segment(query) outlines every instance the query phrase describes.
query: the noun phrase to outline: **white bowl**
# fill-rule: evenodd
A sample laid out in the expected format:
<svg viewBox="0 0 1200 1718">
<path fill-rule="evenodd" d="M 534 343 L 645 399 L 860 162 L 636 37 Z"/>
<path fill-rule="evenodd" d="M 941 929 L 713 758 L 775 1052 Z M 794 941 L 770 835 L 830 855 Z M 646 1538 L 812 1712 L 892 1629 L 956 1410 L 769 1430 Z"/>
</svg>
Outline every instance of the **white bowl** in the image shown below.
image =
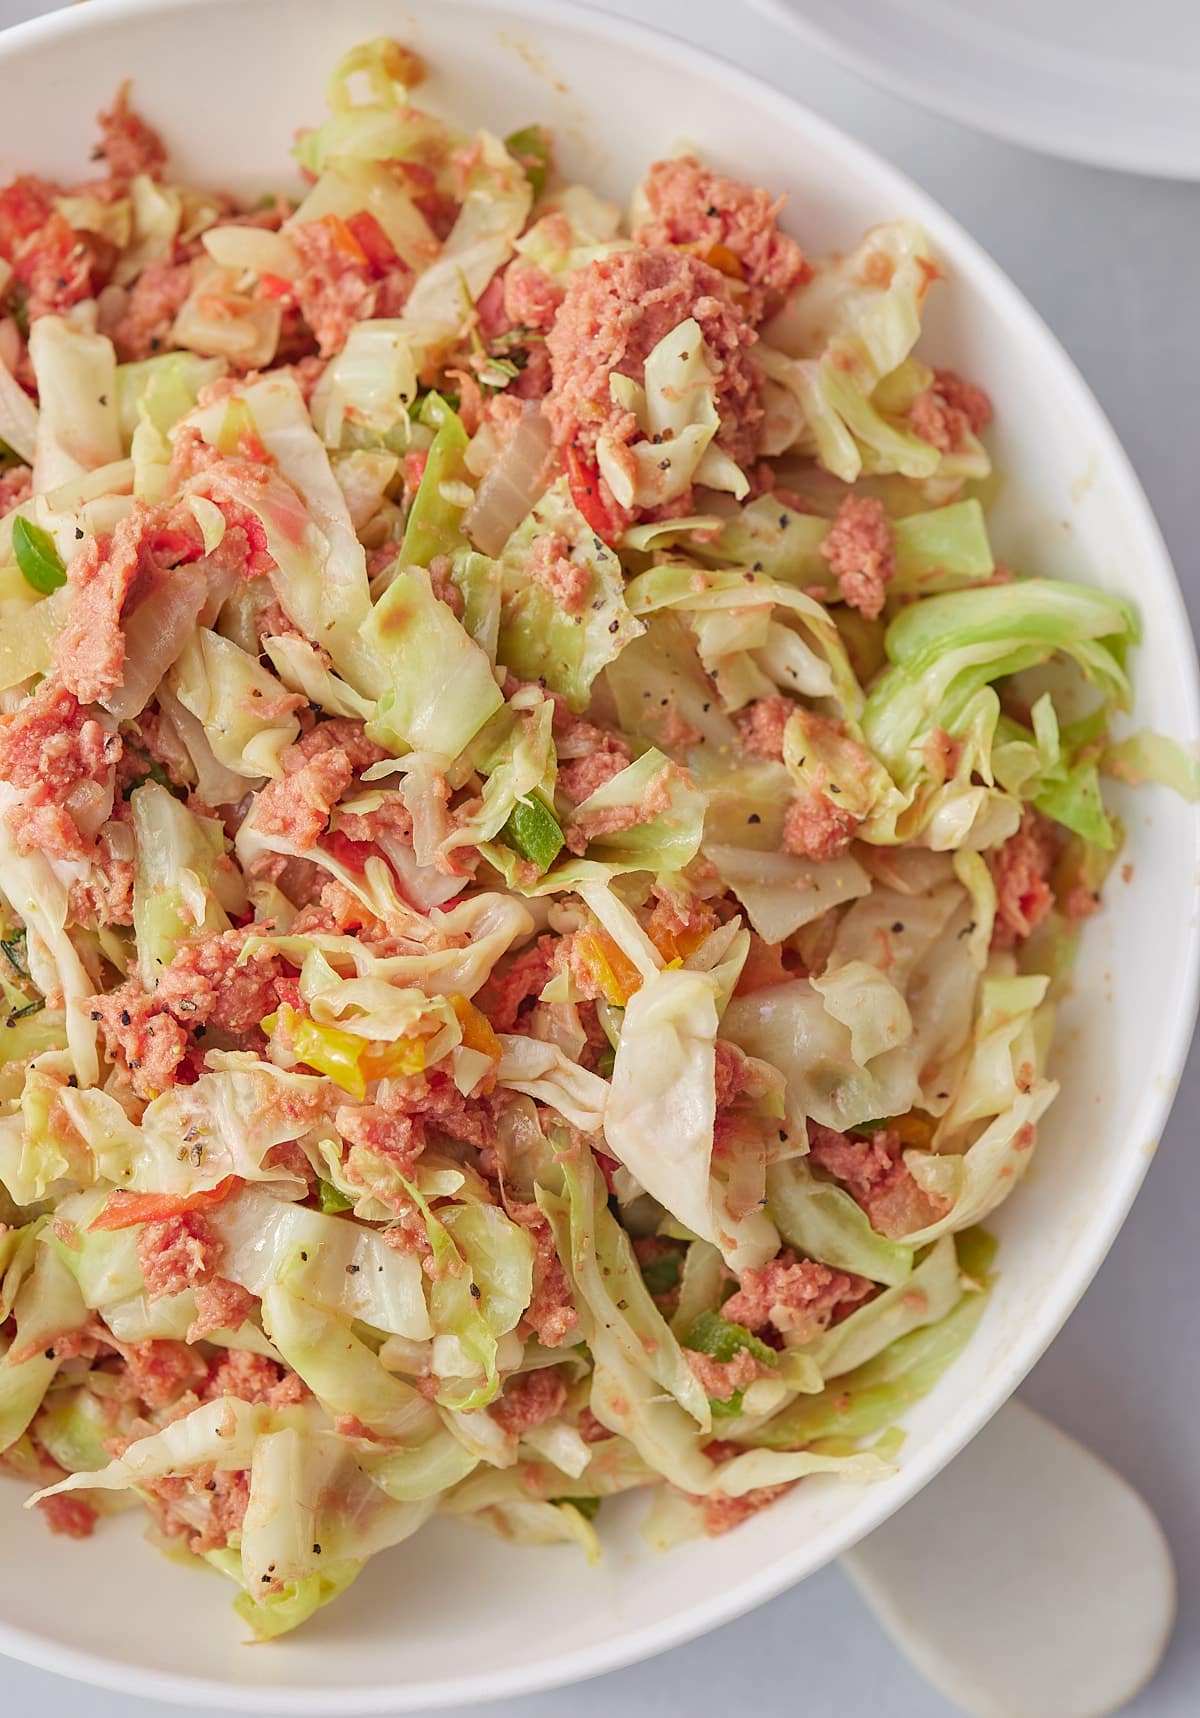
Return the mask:
<svg viewBox="0 0 1200 1718">
<path fill-rule="evenodd" d="M 1191 1035 L 1197 985 L 1197 815 L 1162 792 L 1121 795 L 1132 875 L 1108 888 L 1108 913 L 1088 927 L 1074 998 L 1064 1009 L 1056 1067 L 1064 1082 L 1027 1181 L 993 1223 L 1001 1237 L 1000 1280 L 976 1339 L 930 1397 L 911 1412 L 901 1474 L 874 1489 L 811 1481 L 733 1534 L 657 1557 L 640 1548 L 634 1498 L 606 1524 L 604 1565 L 591 1571 L 573 1549 L 520 1550 L 444 1522 L 371 1565 L 348 1596 L 287 1642 L 251 1651 L 241 1644 L 227 1583 L 171 1566 L 141 1542 L 137 1517 L 121 1517 L 83 1545 L 52 1539 L 15 1484 L 0 1483 L 0 1650 L 46 1668 L 139 1695 L 292 1714 L 402 1711 L 536 1689 L 609 1669 L 693 1637 L 772 1596 L 848 1548 L 926 1483 L 1006 1399 L 1055 1335 L 1106 1253 L 1154 1153 Z M 948 216 L 887 165 L 781 95 L 685 46 L 628 24 L 541 0 L 408 0 L 96 0 L 0 37 L 0 167 L 79 177 L 92 143 L 91 117 L 131 75 L 137 104 L 167 135 L 178 171 L 201 182 L 255 190 L 290 181 L 287 147 L 295 127 L 320 117 L 327 71 L 348 45 L 380 32 L 402 36 L 426 56 L 434 72 L 424 100 L 501 133 L 535 119 L 554 126 L 566 169 L 624 197 L 646 163 L 684 137 L 738 176 L 792 193 L 788 223 L 812 251 L 850 243 L 871 223 L 903 212 L 926 224 L 951 276 L 931 302 L 926 351 L 987 385 L 996 403 L 995 459 L 1005 482 L 993 529 L 1003 558 L 1053 576 L 1076 576 L 1136 597 L 1146 636 L 1136 663 L 1137 721 L 1189 740 L 1198 736 L 1196 665 L 1185 609 L 1145 497 L 1098 406 L 1059 346 L 1011 284 Z"/>
</svg>

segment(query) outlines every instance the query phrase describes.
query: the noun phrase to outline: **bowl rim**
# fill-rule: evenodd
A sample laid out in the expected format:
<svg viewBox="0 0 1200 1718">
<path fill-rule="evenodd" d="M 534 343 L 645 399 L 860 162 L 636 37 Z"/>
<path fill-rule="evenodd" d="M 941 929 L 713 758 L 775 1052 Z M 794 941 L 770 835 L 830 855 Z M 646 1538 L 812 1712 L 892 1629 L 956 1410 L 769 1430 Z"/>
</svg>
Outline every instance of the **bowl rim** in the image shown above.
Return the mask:
<svg viewBox="0 0 1200 1718">
<path fill-rule="evenodd" d="M 499 1671 L 456 1672 L 435 1680 L 308 1688 L 262 1686 L 144 1668 L 55 1642 L 0 1618 L 0 1653 L 45 1671 L 141 1698 L 248 1712 L 326 1715 L 334 1708 L 345 1715 L 409 1712 L 544 1691 L 620 1668 L 687 1642 L 764 1604 L 852 1547 L 905 1504 L 966 1446 L 1014 1392 L 1057 1335 L 1108 1254 L 1154 1155 L 1141 1145 L 1125 1148 L 1103 1210 L 1084 1232 L 1074 1270 L 1043 1302 L 1035 1319 L 998 1354 L 990 1384 L 904 1465 L 895 1478 L 875 1491 L 852 1525 L 816 1553 L 806 1544 L 781 1553 L 737 1584 L 658 1622 L 631 1626 L 609 1641 L 548 1654 L 535 1662 Z M 1200 734 L 1200 670 L 1189 617 L 1165 541 L 1131 461 L 1098 401 L 1058 338 L 990 254 L 938 202 L 883 157 L 782 90 L 671 33 L 569 0 L 413 0 L 416 6 L 453 4 L 518 15 L 531 26 L 550 22 L 624 49 L 670 60 L 677 69 L 719 80 L 756 105 L 768 121 L 781 120 L 806 132 L 894 205 L 920 221 L 936 242 L 994 295 L 1015 335 L 1038 351 L 1056 392 L 1085 414 L 1111 470 L 1121 515 L 1138 524 L 1157 599 L 1168 605 L 1190 735 Z M 1186 945 L 1152 1077 L 1147 1079 L 1133 1138 L 1158 1142 L 1167 1120 L 1190 1047 L 1200 994 L 1200 915 L 1193 914 L 1183 929 Z M 0 31 L 0 67 L 18 61 L 27 46 L 79 42 L 122 21 L 196 8 L 213 0 L 91 0 L 86 8 L 71 7 Z M 1193 838 L 1200 852 L 1200 811 L 1192 813 Z M 266 0 L 282 9 L 288 0 Z"/>
</svg>

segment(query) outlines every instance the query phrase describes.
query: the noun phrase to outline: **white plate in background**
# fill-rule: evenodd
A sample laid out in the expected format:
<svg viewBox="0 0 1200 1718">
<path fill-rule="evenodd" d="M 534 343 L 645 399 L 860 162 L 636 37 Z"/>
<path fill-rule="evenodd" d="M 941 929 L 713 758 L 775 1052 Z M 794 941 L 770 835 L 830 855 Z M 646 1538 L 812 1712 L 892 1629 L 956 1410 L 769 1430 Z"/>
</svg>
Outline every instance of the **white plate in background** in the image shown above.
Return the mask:
<svg viewBox="0 0 1200 1718">
<path fill-rule="evenodd" d="M 965 124 L 1050 153 L 1106 167 L 1200 181 L 1200 4 L 1195 0 L 969 0 L 751 0 L 763 14 L 794 29 L 866 77 Z"/>
</svg>

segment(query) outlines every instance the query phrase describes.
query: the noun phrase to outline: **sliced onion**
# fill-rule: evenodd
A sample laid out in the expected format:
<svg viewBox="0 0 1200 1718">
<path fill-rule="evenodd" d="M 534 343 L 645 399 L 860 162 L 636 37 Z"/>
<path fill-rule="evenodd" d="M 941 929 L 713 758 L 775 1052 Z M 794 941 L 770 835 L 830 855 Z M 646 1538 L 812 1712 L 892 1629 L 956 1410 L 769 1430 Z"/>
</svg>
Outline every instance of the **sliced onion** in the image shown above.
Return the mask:
<svg viewBox="0 0 1200 1718">
<path fill-rule="evenodd" d="M 204 356 L 223 357 L 245 369 L 266 367 L 274 359 L 282 322 L 282 308 L 277 300 L 251 299 L 234 291 L 234 275 L 211 262 L 195 266 L 193 291 L 178 312 L 172 330 L 172 343 Z"/>
<path fill-rule="evenodd" d="M 450 875 L 431 865 L 419 865 L 412 849 L 394 837 L 384 835 L 377 838 L 377 844 L 395 871 L 405 898 L 420 911 L 427 913 L 446 904 L 460 894 L 472 880 L 469 875 Z"/>
<path fill-rule="evenodd" d="M 100 703 L 119 720 L 128 720 L 141 712 L 152 697 L 163 676 L 181 654 L 197 623 L 198 617 L 208 598 L 208 578 L 193 562 L 173 569 L 157 588 L 133 612 L 125 626 L 126 652 L 123 683 Z"/>
<path fill-rule="evenodd" d="M 293 281 L 303 272 L 303 264 L 293 244 L 279 232 L 247 226 L 215 226 L 202 235 L 201 243 L 214 261 L 222 267 L 239 271 L 249 271 L 259 275 L 269 274 Z"/>
<path fill-rule="evenodd" d="M 104 824 L 100 832 L 110 856 L 115 860 L 132 861 L 135 856 L 135 842 L 132 828 L 126 823 L 118 821 L 110 821 Z"/>
<path fill-rule="evenodd" d="M 163 685 L 158 690 L 158 704 L 161 713 L 190 757 L 197 780 L 197 792 L 204 802 L 213 807 L 238 803 L 257 784 L 237 775 L 218 762 L 213 752 L 202 723 Z"/>
<path fill-rule="evenodd" d="M 31 464 L 35 456 L 37 431 L 39 418 L 38 408 L 20 386 L 5 364 L 0 363 L 0 438 L 25 462 Z"/>
<path fill-rule="evenodd" d="M 547 484 L 551 436 L 549 423 L 536 402 L 524 401 L 520 422 L 493 466 L 483 476 L 473 504 L 462 520 L 465 532 L 482 552 L 493 557 L 500 553 L 506 542 L 545 490 Z"/>
<path fill-rule="evenodd" d="M 198 618 L 198 625 L 207 628 L 213 628 L 226 603 L 237 587 L 243 582 L 235 566 L 227 562 L 208 569 L 206 583 L 207 595 Z M 257 654 L 256 648 L 251 654 Z"/>
<path fill-rule="evenodd" d="M 95 839 L 112 815 L 114 800 L 114 784 L 110 777 L 106 784 L 87 779 L 77 783 L 65 797 L 64 808 L 84 837 Z"/>
</svg>

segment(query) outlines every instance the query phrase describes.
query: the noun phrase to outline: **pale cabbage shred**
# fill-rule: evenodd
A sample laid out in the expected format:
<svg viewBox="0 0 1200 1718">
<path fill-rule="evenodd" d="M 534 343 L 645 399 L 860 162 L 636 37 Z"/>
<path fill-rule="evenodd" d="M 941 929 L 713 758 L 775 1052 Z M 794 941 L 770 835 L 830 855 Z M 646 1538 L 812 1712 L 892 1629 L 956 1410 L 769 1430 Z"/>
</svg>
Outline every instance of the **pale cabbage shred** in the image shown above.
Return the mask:
<svg viewBox="0 0 1200 1718">
<path fill-rule="evenodd" d="M 437 1510 L 524 1542 L 600 1546 L 590 1517 L 610 1493 L 660 1484 L 647 1537 L 668 1544 L 755 1492 L 823 1472 L 868 1481 L 890 1473 L 900 1408 L 953 1358 L 984 1304 L 987 1249 L 973 1228 L 1015 1187 L 1056 1084 L 1044 1073 L 1067 926 L 1055 913 L 1025 954 L 991 949 L 997 893 L 987 860 L 1033 804 L 1062 825 L 1067 884 L 1097 888 L 1118 841 L 1096 778 L 1109 713 L 1126 705 L 1131 610 L 1100 592 L 1036 580 L 982 590 L 994 568 L 979 500 L 963 488 L 989 468 L 974 434 L 945 454 L 911 432 L 906 411 L 933 376 L 913 354 L 935 259 L 912 222 L 879 227 L 795 294 L 762 341 L 769 455 L 789 455 L 813 512 L 760 497 L 719 444 L 714 360 L 694 319 L 683 320 L 611 394 L 639 428 L 625 454 L 601 436 L 597 462 L 618 502 L 643 511 L 700 490 L 693 516 L 631 526 L 616 546 L 602 542 L 564 477 L 529 492 L 528 515 L 494 559 L 467 536 L 476 487 L 500 454 L 488 428 L 471 438 L 447 400 L 471 366 L 498 392 L 520 373 L 504 347 L 485 352 L 472 307 L 512 255 L 557 281 L 629 247 L 617 209 L 581 186 L 543 188 L 522 139 L 464 138 L 411 104 L 414 57 L 382 40 L 347 55 L 330 83 L 331 118 L 296 146 L 317 184 L 280 234 L 224 223 L 217 204 L 140 176 L 117 204 L 67 198 L 62 211 L 121 247 L 120 282 L 203 230 L 208 262 L 174 334 L 183 351 L 120 367 L 90 305 L 36 322 L 30 346 L 40 408 L 0 373 L 5 437 L 33 467 L 34 495 L 17 510 L 63 557 L 143 503 L 185 505 L 215 557 L 233 520 L 250 518 L 269 552 L 276 623 L 262 644 L 237 583 L 220 584 L 135 700 L 152 704 L 175 774 L 135 785 L 120 838 L 133 862 L 131 930 L 75 917 L 94 865 L 25 852 L 0 828 L 6 1026 L 0 1094 L 0 1441 L 12 1468 L 90 1503 L 194 1477 L 174 1519 L 202 1533 L 208 1484 L 244 1475 L 242 1526 L 194 1546 L 242 1588 L 237 1610 L 261 1638 L 291 1629 Z M 104 1056 L 89 995 L 128 978 L 149 996 L 178 952 L 255 919 L 240 959 L 284 958 L 298 975 L 257 1039 L 215 1035 L 193 1081 L 140 1099 Z M 400 315 L 357 322 L 308 401 L 286 369 L 197 394 L 226 373 L 231 327 L 269 364 L 279 327 L 254 285 L 300 278 L 297 227 L 366 213 L 419 278 Z M 189 1342 L 204 1290 L 149 1293 L 138 1248 L 148 1221 L 191 1209 L 218 1253 L 233 1326 L 197 1330 L 180 1390 L 238 1351 L 308 1388 L 260 1400 L 132 1401 L 115 1374 L 132 1343 Z M 303 845 L 259 811 L 312 718 L 360 722 L 385 753 L 345 794 L 349 816 L 391 812 L 364 866 L 337 842 Z M 884 500 L 896 530 L 898 601 L 875 627 L 841 607 L 821 546 L 832 510 L 827 473 Z M 771 1347 L 719 1314 L 735 1276 L 764 1267 L 782 1248 L 864 1280 L 844 1319 L 780 1322 Z M 810 1125 L 866 1135 L 898 1117 L 905 1174 L 930 1217 L 916 1231 L 880 1233 L 861 1203 L 807 1156 Z M 371 1149 L 370 1105 L 435 1070 L 446 1092 L 506 1094 L 488 1156 L 456 1137 L 453 1109 L 408 1160 Z M 72 589 L 39 598 L 18 572 L 13 513 L 0 524 L 4 708 L 14 711 L 48 671 Z M 827 788 L 859 822 L 852 851 L 818 862 L 782 849 L 788 799 Z M 540 972 L 523 1032 L 491 1028 L 492 986 L 538 937 L 575 934 L 576 958 Z M 1067 721 L 1045 693 L 1024 726 L 994 684 L 1055 657 L 1081 670 L 1097 714 Z M 296 860 L 317 866 L 387 939 L 293 926 Z M 634 756 L 572 811 L 558 773 L 595 744 L 561 709 L 616 725 Z M 750 700 L 791 697 L 781 762 L 749 756 L 734 718 Z M 387 160 L 416 158 L 460 213 L 442 245 Z M 535 544 L 548 535 L 580 578 L 581 601 L 565 604 L 529 571 Z M 718 1041 L 747 1053 L 733 1128 L 717 1117 Z M 1195 772 L 1155 742 L 1108 754 L 1192 790 Z M 711 1398 L 687 1355 L 719 1364 L 749 1350 L 758 1376 Z M 792 973 L 738 989 L 753 940 L 788 951 Z M 560 1385 L 550 1417 L 525 1427 L 508 1412 L 552 1367 Z M 181 479 L 170 458 L 184 432 L 218 450 L 216 472 Z M 568 1318 L 557 1331 L 537 1324 L 554 1248 Z M 133 1194 L 129 1226 L 93 1226 Z M 415 497 L 401 472 L 409 455 L 425 459 Z M 678 909 L 665 934 L 655 896 Z"/>
</svg>

